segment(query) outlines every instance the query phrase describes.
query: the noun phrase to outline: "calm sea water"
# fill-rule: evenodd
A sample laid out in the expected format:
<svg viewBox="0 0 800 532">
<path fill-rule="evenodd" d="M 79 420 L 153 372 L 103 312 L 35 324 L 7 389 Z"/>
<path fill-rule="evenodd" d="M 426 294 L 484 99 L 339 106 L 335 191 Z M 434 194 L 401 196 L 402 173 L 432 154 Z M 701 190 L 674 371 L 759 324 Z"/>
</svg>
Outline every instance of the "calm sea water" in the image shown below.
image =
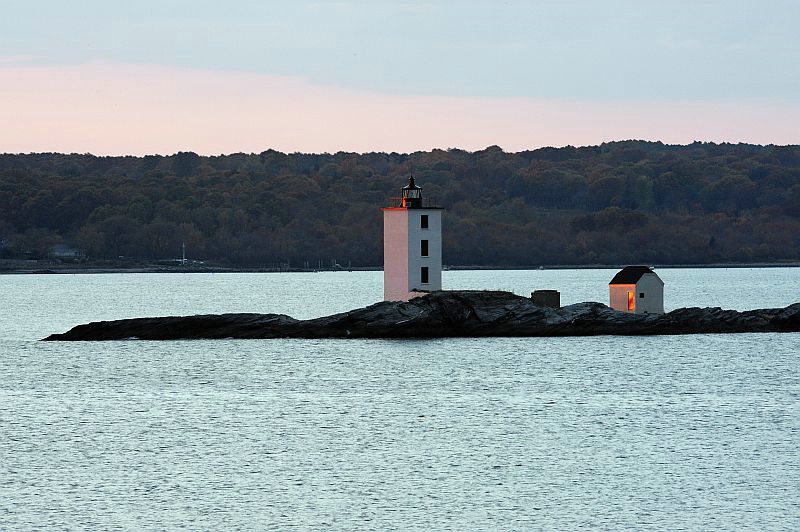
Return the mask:
<svg viewBox="0 0 800 532">
<path fill-rule="evenodd" d="M 42 343 L 35 340 L 86 321 L 139 316 L 229 312 L 283 312 L 303 319 L 366 305 L 381 298 L 381 272 L 310 274 L 127 274 L 0 277 L 0 529 L 172 529 L 560 529 L 800 529 L 800 334 L 765 334 L 535 339 L 177 341 L 173 342 Z M 741 310 L 800 302 L 800 268 L 658 270 L 666 285 L 666 307 L 717 306 Z M 535 288 L 559 288 L 563 305 L 591 299 L 606 302 L 610 270 L 556 271 L 445 271 L 446 288 L 500 288 L 526 294 Z"/>
</svg>

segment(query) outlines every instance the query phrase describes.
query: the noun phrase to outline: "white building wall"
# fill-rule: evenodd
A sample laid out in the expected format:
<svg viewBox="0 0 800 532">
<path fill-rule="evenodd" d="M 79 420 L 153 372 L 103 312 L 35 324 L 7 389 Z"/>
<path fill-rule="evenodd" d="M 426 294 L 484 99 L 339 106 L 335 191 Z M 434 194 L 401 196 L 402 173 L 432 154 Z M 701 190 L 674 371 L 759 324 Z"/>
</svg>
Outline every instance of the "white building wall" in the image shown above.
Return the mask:
<svg viewBox="0 0 800 532">
<path fill-rule="evenodd" d="M 624 312 L 628 312 L 628 293 L 629 291 L 634 293 L 634 302 L 635 300 L 635 295 L 636 285 L 631 284 L 629 285 L 609 285 L 610 295 L 610 305 L 613 309 Z"/>
<path fill-rule="evenodd" d="M 438 209 L 419 209 L 385 208 L 384 213 L 384 299 L 388 301 L 403 301 L 421 295 L 414 290 L 433 291 L 442 289 L 442 246 L 441 219 L 442 211 Z M 421 269 L 424 265 L 429 268 L 429 281 L 426 285 L 421 282 Z M 428 257 L 423 257 L 421 253 L 421 242 L 424 238 L 428 240 Z M 424 230 L 421 226 L 421 215 L 428 215 L 428 228 Z"/>
<path fill-rule="evenodd" d="M 636 285 L 609 285 L 610 297 L 610 305 L 613 309 L 628 313 L 628 292 L 633 292 L 634 308 L 633 313 L 638 314 L 659 314 L 664 313 L 663 302 L 663 291 L 664 283 L 657 275 L 652 273 L 642 275 Z M 644 293 L 644 297 L 639 296 Z"/>
<path fill-rule="evenodd" d="M 442 248 L 441 217 L 442 211 L 438 209 L 409 209 L 408 214 L 408 253 L 409 290 L 419 289 L 427 291 L 442 290 Z M 426 285 L 421 283 L 421 269 L 424 265 L 429 268 L 429 281 Z M 424 238 L 428 240 L 428 257 L 421 256 L 421 242 Z M 421 219 L 423 215 L 428 215 L 428 229 L 421 229 Z"/>
<path fill-rule="evenodd" d="M 636 286 L 636 309 L 635 314 L 659 314 L 664 313 L 664 300 L 663 293 L 664 283 L 655 273 L 647 273 L 640 278 Z M 644 298 L 639 297 L 644 293 Z"/>
<path fill-rule="evenodd" d="M 393 209 L 383 209 L 384 219 L 384 300 L 391 301 L 400 301 L 408 299 L 408 245 L 409 241 L 408 234 L 408 210 L 399 208 Z"/>
</svg>

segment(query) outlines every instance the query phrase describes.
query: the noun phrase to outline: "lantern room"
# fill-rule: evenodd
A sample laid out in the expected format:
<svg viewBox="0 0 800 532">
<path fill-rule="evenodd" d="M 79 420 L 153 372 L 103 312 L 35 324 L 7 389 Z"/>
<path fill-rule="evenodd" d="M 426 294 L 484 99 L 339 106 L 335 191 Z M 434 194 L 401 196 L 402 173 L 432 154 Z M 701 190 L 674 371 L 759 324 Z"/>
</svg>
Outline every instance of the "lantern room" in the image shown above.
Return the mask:
<svg viewBox="0 0 800 532">
<path fill-rule="evenodd" d="M 422 188 L 416 185 L 413 175 L 409 177 L 409 183 L 402 188 L 402 194 L 401 199 L 402 207 L 413 208 L 422 208 Z"/>
</svg>

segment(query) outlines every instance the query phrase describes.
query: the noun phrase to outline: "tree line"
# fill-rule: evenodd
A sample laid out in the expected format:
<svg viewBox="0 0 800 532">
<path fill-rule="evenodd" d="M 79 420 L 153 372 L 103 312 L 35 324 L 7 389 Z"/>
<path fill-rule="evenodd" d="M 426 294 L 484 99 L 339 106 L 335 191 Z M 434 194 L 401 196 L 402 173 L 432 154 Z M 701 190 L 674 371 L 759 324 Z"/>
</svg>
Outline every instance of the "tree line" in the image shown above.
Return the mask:
<svg viewBox="0 0 800 532">
<path fill-rule="evenodd" d="M 444 206 L 444 262 L 456 266 L 534 267 L 539 265 L 648 263 L 653 264 L 800 261 L 800 147 L 702 143 L 680 146 L 640 141 L 625 141 L 586 147 L 545 148 L 508 154 L 496 146 L 473 152 L 454 149 L 401 154 L 385 153 L 285 154 L 271 149 L 258 154 L 202 156 L 186 151 L 171 156 L 119 157 L 49 153 L 0 155 L 0 258 L 48 258 L 59 243 L 77 249 L 89 260 L 160 260 L 178 258 L 185 243 L 188 257 L 223 266 L 255 267 L 284 262 L 297 266 L 335 261 L 356 266 L 382 265 L 382 223 L 380 207 L 398 193 L 412 171 L 425 196 Z"/>
</svg>

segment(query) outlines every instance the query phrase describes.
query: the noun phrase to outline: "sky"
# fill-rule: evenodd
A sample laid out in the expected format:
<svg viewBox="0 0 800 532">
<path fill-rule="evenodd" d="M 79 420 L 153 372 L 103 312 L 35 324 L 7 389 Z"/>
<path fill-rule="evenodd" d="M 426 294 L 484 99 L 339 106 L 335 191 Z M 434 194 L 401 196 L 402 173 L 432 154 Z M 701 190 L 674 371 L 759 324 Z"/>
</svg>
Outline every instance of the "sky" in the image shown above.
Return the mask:
<svg viewBox="0 0 800 532">
<path fill-rule="evenodd" d="M 138 0 L 132 3 L 103 0 L 3 0 L 0 21 L 0 152 L 70 152 L 109 155 L 168 153 L 190 150 L 203 154 L 264 151 L 271 148 L 286 152 L 387 151 L 407 152 L 437 148 L 481 149 L 495 144 L 510 152 L 547 146 L 588 145 L 617 140 L 642 139 L 684 144 L 696 141 L 800 144 L 800 2 L 795 0 L 727 1 L 709 0 L 352 1 Z"/>
</svg>

